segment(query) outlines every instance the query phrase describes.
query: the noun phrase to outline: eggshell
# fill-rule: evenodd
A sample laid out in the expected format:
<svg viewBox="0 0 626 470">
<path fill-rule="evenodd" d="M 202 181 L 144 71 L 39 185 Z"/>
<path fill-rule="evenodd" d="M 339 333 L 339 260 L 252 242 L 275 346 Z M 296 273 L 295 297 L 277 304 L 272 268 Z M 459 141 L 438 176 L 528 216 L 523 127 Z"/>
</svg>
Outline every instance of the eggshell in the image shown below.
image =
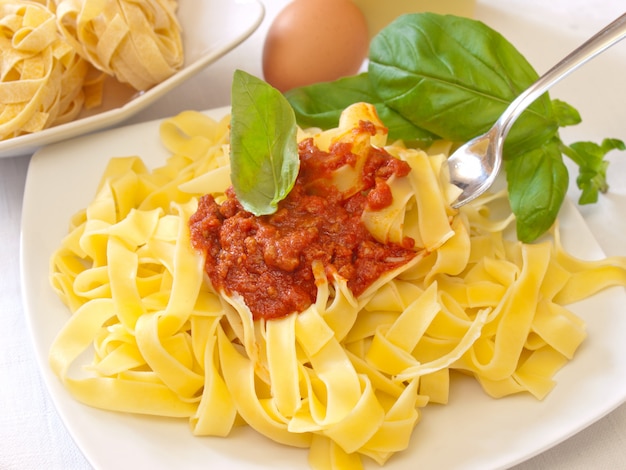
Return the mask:
<svg viewBox="0 0 626 470">
<path fill-rule="evenodd" d="M 352 0 L 294 0 L 278 14 L 268 30 L 263 52 L 263 70 L 265 81 L 281 91 L 322 81 L 331 81 L 344 76 L 352 75 L 358 72 L 368 52 L 369 38 L 367 24 L 363 14 Z"/>
</svg>

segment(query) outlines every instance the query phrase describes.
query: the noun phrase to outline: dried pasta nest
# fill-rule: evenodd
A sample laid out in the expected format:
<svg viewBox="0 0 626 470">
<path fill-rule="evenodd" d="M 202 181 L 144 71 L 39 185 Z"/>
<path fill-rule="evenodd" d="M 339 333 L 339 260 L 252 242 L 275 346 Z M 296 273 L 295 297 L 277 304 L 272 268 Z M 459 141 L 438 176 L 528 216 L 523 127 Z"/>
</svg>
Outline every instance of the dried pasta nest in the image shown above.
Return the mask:
<svg viewBox="0 0 626 470">
<path fill-rule="evenodd" d="M 0 0 L 0 140 L 6 139 L 37 131 L 73 120 L 83 108 L 90 108 L 101 105 L 104 75 L 109 75 L 141 92 L 173 75 L 183 64 L 184 58 L 180 26 L 175 15 L 177 7 L 177 0 L 124 1 L 120 0 Z"/>
<path fill-rule="evenodd" d="M 50 11 L 40 4 L 32 2 L 0 1 L 0 140 L 36 131 L 52 125 L 69 121 L 79 113 L 85 103 L 85 91 L 84 86 L 90 66 L 63 37 L 57 30 L 55 17 Z"/>
<path fill-rule="evenodd" d="M 56 0 L 56 15 L 59 28 L 81 55 L 97 68 L 140 91 L 146 90 L 175 73 L 183 64 L 183 50 L 180 28 L 176 15 L 177 2 L 172 0 L 117 1 L 67 0 Z"/>
</svg>

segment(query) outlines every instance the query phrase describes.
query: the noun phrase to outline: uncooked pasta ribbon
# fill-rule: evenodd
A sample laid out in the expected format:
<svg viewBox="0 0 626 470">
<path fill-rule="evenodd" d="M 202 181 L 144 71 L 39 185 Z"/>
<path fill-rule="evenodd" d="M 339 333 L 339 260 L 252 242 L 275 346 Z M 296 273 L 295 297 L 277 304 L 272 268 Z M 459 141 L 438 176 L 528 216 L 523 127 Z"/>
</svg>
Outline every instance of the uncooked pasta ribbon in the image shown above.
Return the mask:
<svg viewBox="0 0 626 470">
<path fill-rule="evenodd" d="M 177 2 L 165 0 L 147 0 L 143 1 L 121 0 L 54 0 L 55 11 L 59 28 L 78 52 L 82 56 L 98 69 L 117 78 L 120 82 L 127 83 L 137 90 L 145 90 L 174 74 L 183 64 L 184 59 L 180 25 L 176 17 Z"/>
<path fill-rule="evenodd" d="M 102 104 L 105 91 L 105 78 L 109 76 L 140 91 L 145 91 L 175 74 L 184 64 L 184 53 L 181 27 L 176 16 L 177 0 L 149 0 L 145 1 L 121 0 L 0 0 L 0 140 L 21 136 L 71 121 L 79 116 L 82 109 L 92 109 Z"/>
<path fill-rule="evenodd" d="M 92 102 L 98 89 L 86 87 L 86 82 L 91 79 L 90 64 L 81 57 L 64 37 L 58 33 L 55 16 L 46 8 L 37 2 L 2 0 L 0 4 L 0 55 L 2 59 L 0 65 L 0 140 L 38 131 L 50 126 L 70 121 L 81 111 L 86 100 Z"/>
</svg>

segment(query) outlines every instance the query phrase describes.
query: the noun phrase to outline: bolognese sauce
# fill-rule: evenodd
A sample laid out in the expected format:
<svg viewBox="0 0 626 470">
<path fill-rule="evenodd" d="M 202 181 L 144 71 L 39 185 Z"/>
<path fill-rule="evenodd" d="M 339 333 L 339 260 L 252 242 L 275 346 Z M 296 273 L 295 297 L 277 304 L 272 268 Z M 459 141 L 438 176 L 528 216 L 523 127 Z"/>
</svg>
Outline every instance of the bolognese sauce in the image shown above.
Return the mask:
<svg viewBox="0 0 626 470">
<path fill-rule="evenodd" d="M 312 267 L 314 262 L 321 262 L 329 281 L 334 274 L 344 278 L 353 295 L 358 296 L 381 275 L 406 263 L 416 255 L 413 239 L 407 238 L 400 244 L 378 242 L 368 231 L 360 219 L 364 209 L 379 210 L 391 204 L 392 196 L 387 180 L 393 175 L 404 176 L 411 170 L 408 164 L 391 156 L 383 149 L 371 147 L 362 169 L 360 190 L 347 197 L 330 182 L 333 172 L 343 166 L 356 164 L 350 143 L 333 144 L 327 153 L 316 147 L 312 139 L 305 139 L 299 144 L 300 168 L 294 187 L 286 198 L 279 203 L 277 211 L 271 215 L 257 216 L 243 209 L 231 187 L 226 191 L 225 200 L 219 205 L 211 194 L 201 197 L 197 211 L 190 219 L 191 242 L 194 247 L 207 253 L 205 269 L 214 288 L 229 294 L 238 293 L 251 311 L 254 319 L 269 319 L 282 317 L 293 312 L 302 312 L 316 300 L 317 290 Z"/>
</svg>

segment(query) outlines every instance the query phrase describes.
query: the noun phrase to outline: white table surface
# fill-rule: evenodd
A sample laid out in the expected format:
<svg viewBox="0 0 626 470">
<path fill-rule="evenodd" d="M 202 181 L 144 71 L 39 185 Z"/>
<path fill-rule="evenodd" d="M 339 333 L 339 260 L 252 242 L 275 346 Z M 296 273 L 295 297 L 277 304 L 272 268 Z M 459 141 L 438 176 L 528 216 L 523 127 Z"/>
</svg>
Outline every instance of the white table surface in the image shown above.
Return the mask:
<svg viewBox="0 0 626 470">
<path fill-rule="evenodd" d="M 70 437 L 53 406 L 36 362 L 21 299 L 19 255 L 21 211 L 25 180 L 30 160 L 30 155 L 0 159 L 0 469 L 90 469 L 90 465 Z M 626 0 L 478 0 L 476 16 L 501 32 L 518 47 L 541 73 L 589 36 L 626 10 Z M 626 138 L 626 40 L 554 88 L 552 95 L 570 103 L 581 111 L 584 122 L 573 130 L 561 133 L 564 139 L 598 141 L 604 137 Z M 265 0 L 266 16 L 259 30 L 238 48 L 128 122 L 140 122 L 168 116 L 186 109 L 207 109 L 228 104 L 231 75 L 237 67 L 261 77 L 261 52 L 264 38 L 271 21 L 287 0 Z M 515 467 L 519 470 L 536 469 L 609 469 L 626 468 L 626 404 L 559 445 Z M 626 231 L 626 155 L 613 152 L 609 177 L 612 191 L 593 207 L 584 207 L 581 212 L 607 255 L 626 255 L 626 247 L 623 242 Z"/>
</svg>

